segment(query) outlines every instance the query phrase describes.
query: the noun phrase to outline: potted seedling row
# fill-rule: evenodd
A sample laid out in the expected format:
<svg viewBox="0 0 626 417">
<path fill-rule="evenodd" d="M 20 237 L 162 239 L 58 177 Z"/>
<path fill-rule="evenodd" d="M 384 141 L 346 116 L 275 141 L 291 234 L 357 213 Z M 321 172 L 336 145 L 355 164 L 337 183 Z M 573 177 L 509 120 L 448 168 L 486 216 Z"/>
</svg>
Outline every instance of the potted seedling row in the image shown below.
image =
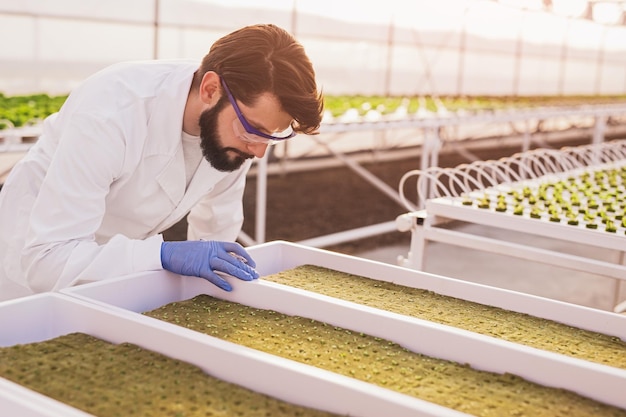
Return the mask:
<svg viewBox="0 0 626 417">
<path fill-rule="evenodd" d="M 517 216 L 603 231 L 609 233 L 626 233 L 626 166 L 582 170 L 563 174 L 546 176 L 535 180 L 502 185 L 468 193 L 458 198 L 463 205 L 481 210 L 487 210 L 508 215 Z"/>
</svg>

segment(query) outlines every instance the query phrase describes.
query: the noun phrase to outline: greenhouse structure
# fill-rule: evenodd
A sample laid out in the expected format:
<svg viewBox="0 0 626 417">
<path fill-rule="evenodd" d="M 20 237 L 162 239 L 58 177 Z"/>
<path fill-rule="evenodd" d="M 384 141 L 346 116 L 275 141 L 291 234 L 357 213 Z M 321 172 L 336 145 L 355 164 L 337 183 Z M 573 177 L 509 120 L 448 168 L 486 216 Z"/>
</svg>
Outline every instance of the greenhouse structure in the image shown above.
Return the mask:
<svg viewBox="0 0 626 417">
<path fill-rule="evenodd" d="M 626 32 L 626 0 L 366 0 L 114 0 L 0 1 L 0 175 L 0 414 L 25 417 L 120 416 L 626 416 Z M 212 46 L 241 28 L 276 25 L 300 44 L 313 65 L 321 123 L 314 131 L 297 134 L 299 120 L 271 89 L 243 100 L 226 76 L 216 75 L 216 101 L 209 93 L 212 69 L 196 90 L 190 79 L 177 100 L 159 83 L 153 101 L 181 111 L 159 113 L 141 79 L 122 79 L 101 97 L 87 97 L 85 89 L 117 65 L 170 65 L 173 79 L 184 65 L 192 75 Z M 145 102 L 146 119 L 130 121 L 128 131 L 115 130 L 136 115 L 119 84 Z M 144 185 L 120 204 L 125 184 L 141 180 Z M 171 212 L 163 212 L 154 190 L 164 189 Z M 151 128 L 159 116 L 176 132 Z M 176 157 L 158 141 L 170 134 Z M 214 239 L 231 226 L 235 217 L 233 239 Z M 238 57 L 258 52 L 239 46 Z M 146 86 L 159 75 L 145 71 Z M 164 174 L 176 171 L 180 181 L 176 183 Z M 144 169 L 162 164 L 161 172 Z"/>
</svg>

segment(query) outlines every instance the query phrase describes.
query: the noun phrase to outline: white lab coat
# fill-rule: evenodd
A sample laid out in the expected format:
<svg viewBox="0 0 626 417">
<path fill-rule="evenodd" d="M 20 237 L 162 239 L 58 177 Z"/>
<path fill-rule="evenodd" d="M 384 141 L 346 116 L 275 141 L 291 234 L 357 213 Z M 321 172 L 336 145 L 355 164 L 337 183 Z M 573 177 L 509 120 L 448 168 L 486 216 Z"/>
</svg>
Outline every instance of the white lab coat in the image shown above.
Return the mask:
<svg viewBox="0 0 626 417">
<path fill-rule="evenodd" d="M 183 114 L 193 74 L 199 64 L 186 61 L 149 61 L 114 65 L 92 76 L 71 94 L 59 113 L 45 120 L 42 135 L 26 156 L 13 169 L 0 193 L 0 300 L 44 291 L 57 290 L 83 282 L 100 280 L 141 271 L 161 269 L 160 248 L 163 239 L 160 233 L 179 221 L 190 211 L 188 239 L 235 240 L 243 222 L 242 198 L 250 160 L 233 173 L 219 172 L 203 159 L 187 189 L 181 137 Z"/>
</svg>

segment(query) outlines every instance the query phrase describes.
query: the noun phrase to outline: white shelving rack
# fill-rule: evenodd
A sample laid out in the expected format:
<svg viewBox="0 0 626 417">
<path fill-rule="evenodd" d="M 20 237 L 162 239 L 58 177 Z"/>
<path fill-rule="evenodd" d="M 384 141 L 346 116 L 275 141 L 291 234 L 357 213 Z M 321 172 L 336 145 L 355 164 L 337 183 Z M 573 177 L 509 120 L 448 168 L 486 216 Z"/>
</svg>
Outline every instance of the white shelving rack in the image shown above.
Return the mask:
<svg viewBox="0 0 626 417">
<path fill-rule="evenodd" d="M 404 132 L 404 145 L 395 150 L 390 146 L 367 150 L 374 153 L 400 151 L 405 157 L 410 157 L 412 151 L 421 154 L 419 168 L 425 170 L 438 166 L 440 153 L 444 146 L 453 146 L 461 152 L 475 139 L 461 137 L 460 129 L 498 129 L 497 138 L 504 141 L 513 140 L 509 128 L 513 126 L 519 137 L 520 151 L 526 151 L 536 144 L 542 145 L 542 139 L 548 132 L 532 131 L 540 123 L 564 125 L 590 137 L 590 143 L 602 143 L 608 135 L 625 135 L 623 119 L 626 114 L 626 106 L 622 103 L 611 104 L 568 107 L 548 107 L 521 109 L 509 109 L 472 113 L 454 112 L 443 109 L 438 113 L 420 112 L 399 116 L 395 114 L 373 118 L 363 117 L 347 121 L 341 118 L 324 122 L 320 129 L 320 135 L 311 138 L 319 149 L 323 149 L 330 156 L 356 173 L 391 199 L 400 203 L 409 204 L 400 193 L 362 166 L 354 153 L 346 151 L 340 142 L 342 137 L 351 137 L 354 152 L 359 149 L 360 137 L 351 135 L 367 135 L 373 133 L 388 134 L 392 132 Z M 267 158 L 262 158 L 255 166 L 257 181 L 256 223 L 254 237 L 241 233 L 238 239 L 246 245 L 255 245 L 266 241 L 266 225 L 267 179 L 271 167 Z M 314 247 L 323 247 L 391 232 L 397 228 L 392 220 L 386 222 L 311 238 L 297 243 Z M 285 157 L 276 163 L 281 167 L 289 165 L 292 161 Z M 568 134 L 555 129 L 554 134 Z M 411 206 L 410 211 L 418 207 Z M 580 124 L 578 129 L 572 128 Z"/>
<path fill-rule="evenodd" d="M 620 284 L 626 280 L 626 226 L 622 220 L 626 210 L 626 202 L 622 201 L 626 193 L 626 166 L 626 140 L 620 140 L 557 150 L 541 149 L 524 152 L 496 161 L 480 161 L 451 168 L 434 167 L 407 172 L 401 180 L 399 190 L 410 211 L 398 217 L 395 222 L 400 231 L 411 231 L 410 253 L 398 261 L 402 266 L 422 270 L 424 262 L 424 252 L 429 242 L 438 242 L 470 248 L 600 275 L 615 279 L 615 312 L 626 310 L 626 301 L 618 305 Z M 614 262 L 596 259 L 580 254 L 576 255 L 480 235 L 449 226 L 453 221 L 493 227 L 512 233 L 525 233 L 615 251 L 619 254 Z M 591 186 L 584 195 L 582 183 L 589 177 L 597 175 L 606 180 L 606 172 L 621 173 L 613 182 L 614 190 L 612 195 L 607 195 L 609 186 Z M 405 186 L 410 179 L 415 179 L 419 210 L 412 210 L 413 205 L 404 194 Z M 576 181 L 580 187 L 561 189 L 568 182 Z M 545 191 L 552 186 L 558 187 L 561 191 Z M 599 200 L 601 195 L 607 198 L 606 204 Z M 550 193 L 537 198 L 536 193 Z M 521 196 L 525 191 L 530 198 Z M 558 196 L 559 204 L 553 202 Z"/>
<path fill-rule="evenodd" d="M 526 151 L 535 143 L 542 144 L 543 137 L 551 135 L 568 135 L 568 130 L 573 130 L 578 135 L 588 135 L 591 143 L 602 143 L 607 135 L 626 135 L 626 103 L 609 104 L 568 107 L 544 107 L 521 109 L 507 109 L 472 113 L 448 111 L 443 109 L 436 113 L 423 110 L 413 114 L 400 112 L 388 115 L 370 116 L 325 120 L 320 129 L 320 135 L 306 138 L 313 142 L 311 146 L 331 160 L 347 167 L 396 202 L 408 204 L 397 191 L 365 168 L 355 155 L 363 152 L 376 154 L 393 153 L 408 157 L 414 152 L 421 154 L 420 169 L 425 170 L 438 166 L 440 150 L 449 144 L 462 153 L 469 143 L 477 141 L 462 134 L 461 130 L 496 130 L 497 140 L 514 141 L 511 136 L 513 131 L 522 151 Z M 267 179 L 272 168 L 282 169 L 307 159 L 307 154 L 296 153 L 292 155 L 284 155 L 271 165 L 267 157 L 258 160 L 253 169 L 257 179 L 256 219 L 254 236 L 241 232 L 238 239 L 247 246 L 266 242 Z M 0 131 L 0 187 L 12 167 L 37 140 L 41 133 L 41 123 Z M 314 247 L 323 247 L 391 232 L 396 228 L 394 220 L 311 238 L 298 243 Z M 388 135 L 395 132 L 401 143 L 376 142 L 375 147 L 363 147 L 361 139 L 372 134 Z M 539 123 L 554 124 L 553 128 L 546 131 L 534 131 Z"/>
</svg>

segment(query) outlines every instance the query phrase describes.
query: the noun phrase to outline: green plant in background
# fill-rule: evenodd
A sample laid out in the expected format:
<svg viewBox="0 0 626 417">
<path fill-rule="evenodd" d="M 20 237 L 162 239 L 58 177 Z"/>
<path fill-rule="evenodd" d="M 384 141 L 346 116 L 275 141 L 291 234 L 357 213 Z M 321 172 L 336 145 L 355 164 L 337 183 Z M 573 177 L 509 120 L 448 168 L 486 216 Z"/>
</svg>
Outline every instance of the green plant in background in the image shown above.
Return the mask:
<svg viewBox="0 0 626 417">
<path fill-rule="evenodd" d="M 442 97 L 420 96 L 407 97 L 393 96 L 339 95 L 326 95 L 325 100 L 325 109 L 336 118 L 350 110 L 355 111 L 361 116 L 374 109 L 384 116 L 395 112 L 402 106 L 408 114 L 414 114 L 421 110 L 436 112 L 442 108 L 451 111 L 457 111 L 461 110 L 472 111 L 494 110 L 508 108 L 524 108 L 542 106 L 571 106 L 587 104 L 599 104 L 621 102 L 626 102 L 626 96 L 567 96 L 497 97 L 478 96 L 464 97 Z M 51 96 L 40 94 L 8 97 L 0 92 L 0 129 L 5 129 L 9 127 L 19 127 L 41 121 L 47 116 L 59 110 L 68 95 Z"/>
<path fill-rule="evenodd" d="M 41 94 L 22 96 L 16 96 L 8 97 L 0 92 L 0 129 L 4 129 L 10 127 L 19 127 L 33 123 L 42 120 L 49 115 L 59 110 L 62 105 L 68 96 L 57 96 L 51 97 L 45 94 Z"/>
<path fill-rule="evenodd" d="M 490 199 L 495 192 L 484 190 L 478 193 L 456 197 L 463 206 L 473 206 L 480 209 L 489 210 L 523 216 L 528 212 L 528 217 L 535 219 L 545 219 L 556 223 L 565 222 L 569 225 L 597 229 L 603 224 L 605 232 L 626 234 L 626 199 L 623 195 L 626 184 L 626 166 L 622 165 L 615 167 L 599 168 L 571 175 L 566 179 L 556 180 L 550 179 L 531 185 L 512 184 L 506 195 L 498 194 L 498 203 L 492 206 Z"/>
<path fill-rule="evenodd" d="M 437 113 L 440 107 L 450 111 L 457 111 L 461 110 L 472 111 L 524 108 L 546 106 L 572 106 L 590 104 L 606 104 L 626 101 L 626 96 L 532 96 L 524 97 L 502 96 L 460 96 L 448 97 L 416 96 L 410 97 L 388 96 L 366 96 L 362 95 L 344 96 L 325 96 L 325 108 L 335 117 L 340 116 L 350 109 L 356 109 L 361 116 L 366 114 L 370 109 L 377 110 L 382 114 L 390 114 L 397 110 L 400 106 L 404 106 L 409 114 L 416 113 L 419 109 Z"/>
</svg>

